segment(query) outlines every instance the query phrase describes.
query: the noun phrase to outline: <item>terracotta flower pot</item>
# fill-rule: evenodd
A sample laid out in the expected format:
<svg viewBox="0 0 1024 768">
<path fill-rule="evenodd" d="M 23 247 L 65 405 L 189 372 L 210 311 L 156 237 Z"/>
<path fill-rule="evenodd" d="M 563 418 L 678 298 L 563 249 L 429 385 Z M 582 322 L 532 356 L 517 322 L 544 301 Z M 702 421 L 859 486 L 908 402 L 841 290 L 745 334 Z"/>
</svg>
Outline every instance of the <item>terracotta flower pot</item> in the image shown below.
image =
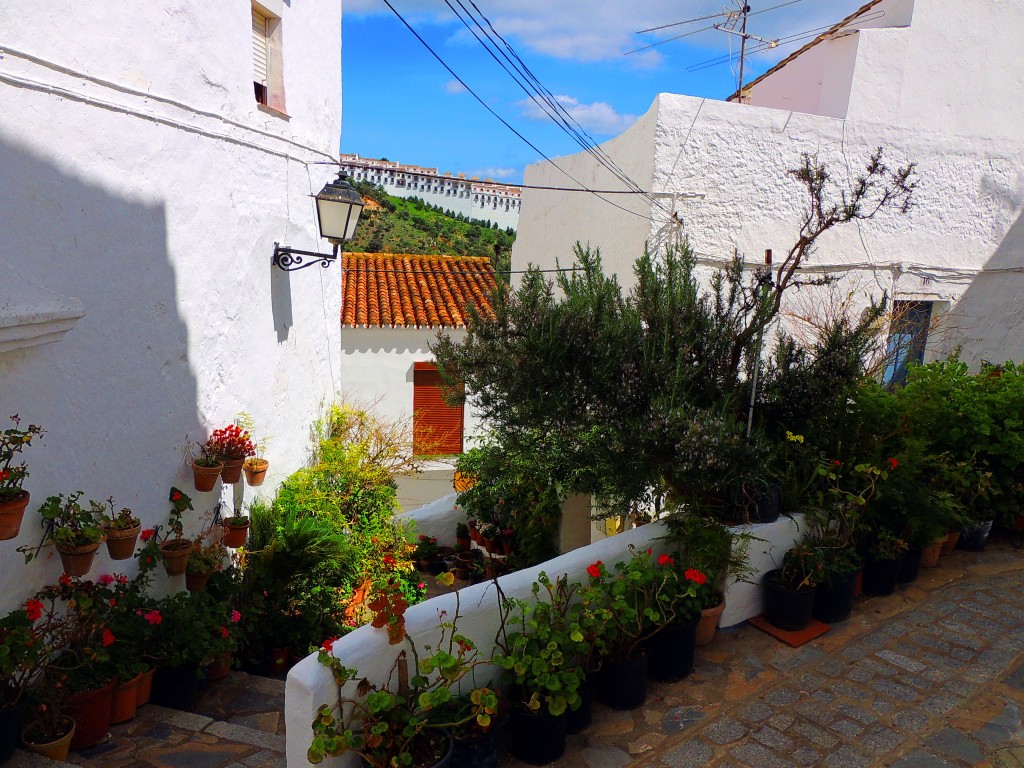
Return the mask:
<svg viewBox="0 0 1024 768">
<path fill-rule="evenodd" d="M 29 724 L 22 730 L 21 739 L 23 748 L 30 752 L 42 755 L 58 762 L 66 762 L 72 739 L 75 733 L 76 725 L 74 720 L 69 717 L 65 717 L 68 729 L 67 733 L 55 740 L 47 742 L 31 741 L 33 724 Z"/>
<path fill-rule="evenodd" d="M 210 664 L 207 671 L 206 681 L 214 681 L 222 679 L 226 677 L 230 674 L 232 657 L 231 653 L 227 652 Z"/>
<path fill-rule="evenodd" d="M 94 561 L 100 542 L 96 542 L 91 544 L 74 547 L 68 547 L 61 545 L 57 545 L 57 549 L 60 556 L 65 573 L 71 577 L 80 577 L 86 575 L 90 570 Z"/>
<path fill-rule="evenodd" d="M 942 549 L 948 537 L 944 536 L 937 539 L 932 542 L 922 550 L 920 565 L 927 568 L 935 567 L 938 565 Z"/>
<path fill-rule="evenodd" d="M 23 496 L 10 501 L 0 502 L 0 540 L 9 540 L 17 537 L 23 519 L 24 513 L 30 501 L 30 493 L 23 490 Z"/>
<path fill-rule="evenodd" d="M 269 670 L 272 674 L 277 674 L 287 672 L 289 668 L 290 662 L 291 650 L 290 646 L 276 648 L 272 648 L 270 657 Z"/>
<path fill-rule="evenodd" d="M 220 462 L 215 466 L 202 466 L 193 461 L 192 465 L 194 484 L 195 489 L 200 492 L 208 492 L 212 491 L 218 478 L 221 474 L 224 465 Z"/>
<path fill-rule="evenodd" d="M 141 531 L 141 524 L 132 528 L 126 529 L 115 529 L 109 528 L 105 529 L 108 554 L 112 560 L 123 560 L 130 559 L 134 554 L 136 542 Z"/>
<path fill-rule="evenodd" d="M 701 617 L 697 627 L 695 643 L 698 647 L 703 647 L 711 643 L 715 636 L 722 615 L 726 606 L 724 597 L 718 606 L 701 610 Z"/>
<path fill-rule="evenodd" d="M 960 529 L 948 532 L 945 542 L 942 546 L 941 553 L 943 555 L 947 555 L 951 553 L 956 546 L 961 534 Z"/>
<path fill-rule="evenodd" d="M 74 694 L 68 699 L 67 714 L 75 720 L 75 732 L 70 747 L 75 750 L 88 748 L 100 742 L 106 735 L 109 729 L 114 689 L 114 681 L 112 680 L 101 688 Z"/>
<path fill-rule="evenodd" d="M 136 691 L 137 703 L 137 707 L 141 707 L 149 703 L 152 690 L 153 677 L 156 671 L 156 667 L 152 667 L 141 674 L 140 681 Z"/>
<path fill-rule="evenodd" d="M 243 464 L 243 469 L 245 474 L 246 482 L 250 487 L 258 487 L 263 485 L 269 466 L 269 461 L 262 459 L 250 459 L 247 464 Z"/>
<path fill-rule="evenodd" d="M 163 556 L 163 562 L 166 573 L 171 576 L 185 574 L 192 545 L 188 539 L 173 540 L 163 542 L 158 546 Z"/>
<path fill-rule="evenodd" d="M 213 573 L 212 571 L 200 572 L 191 572 L 186 569 L 186 589 L 190 592 L 205 592 L 209 579 Z"/>
<path fill-rule="evenodd" d="M 138 689 L 144 673 L 140 673 L 133 678 L 124 682 L 118 681 L 115 685 L 111 708 L 110 722 L 113 724 L 125 722 L 135 717 L 138 705 Z"/>
<path fill-rule="evenodd" d="M 246 542 L 248 531 L 251 523 L 247 520 L 244 524 L 240 525 L 225 523 L 224 527 L 223 544 L 227 547 L 234 549 L 244 546 Z"/>
<path fill-rule="evenodd" d="M 237 484 L 241 479 L 242 471 L 242 467 L 244 463 L 244 458 L 242 459 L 223 459 L 223 468 L 221 474 L 222 481 L 226 484 Z"/>
</svg>

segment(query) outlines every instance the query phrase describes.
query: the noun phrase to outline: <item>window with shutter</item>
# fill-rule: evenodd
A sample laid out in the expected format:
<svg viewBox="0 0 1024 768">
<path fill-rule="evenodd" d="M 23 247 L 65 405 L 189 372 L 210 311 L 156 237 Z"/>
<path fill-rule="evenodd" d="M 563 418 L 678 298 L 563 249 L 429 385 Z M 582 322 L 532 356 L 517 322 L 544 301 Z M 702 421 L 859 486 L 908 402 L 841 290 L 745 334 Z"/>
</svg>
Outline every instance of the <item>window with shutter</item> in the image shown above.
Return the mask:
<svg viewBox="0 0 1024 768">
<path fill-rule="evenodd" d="M 268 30 L 268 18 L 253 7 L 252 12 L 252 33 L 254 77 L 254 86 L 256 102 L 267 106 L 269 94 L 269 53 Z"/>
<path fill-rule="evenodd" d="M 413 423 L 413 454 L 419 456 L 460 454 L 463 450 L 463 428 L 464 406 L 452 407 L 445 402 L 442 393 L 440 375 L 433 363 L 417 362 L 414 366 Z"/>
</svg>

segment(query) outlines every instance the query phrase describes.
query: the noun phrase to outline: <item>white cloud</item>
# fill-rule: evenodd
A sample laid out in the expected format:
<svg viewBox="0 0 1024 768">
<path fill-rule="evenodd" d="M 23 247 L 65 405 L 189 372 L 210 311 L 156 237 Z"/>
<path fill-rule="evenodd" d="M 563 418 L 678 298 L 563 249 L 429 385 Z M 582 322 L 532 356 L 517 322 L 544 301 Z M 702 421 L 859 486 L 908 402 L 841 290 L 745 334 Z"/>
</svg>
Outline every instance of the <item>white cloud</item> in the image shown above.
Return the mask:
<svg viewBox="0 0 1024 768">
<path fill-rule="evenodd" d="M 581 61 L 620 60 L 625 52 L 662 40 L 710 26 L 716 19 L 669 27 L 656 33 L 635 35 L 638 30 L 721 12 L 724 5 L 732 6 L 727 0 L 691 0 L 682 9 L 678 0 L 649 0 L 643 4 L 623 2 L 584 0 L 514 0 L 476 0 L 478 6 L 502 36 L 530 51 L 561 59 Z M 769 13 L 759 14 L 757 4 L 749 20 L 749 32 L 766 37 L 782 37 L 838 21 L 863 4 L 863 0 L 799 0 L 792 4 Z M 414 24 L 428 20 L 436 23 L 462 26 L 450 12 L 439 13 L 436 0 L 405 0 L 396 8 Z M 709 48 L 709 57 L 716 52 L 726 53 L 729 45 L 723 33 L 707 30 L 671 43 L 652 51 L 669 51 L 673 45 L 688 42 Z M 380 0 L 345 0 L 344 13 L 354 15 L 391 13 Z M 634 66 L 648 67 L 658 65 L 662 58 L 646 52 L 627 57 L 626 62 Z M 772 52 L 785 53 L 795 46 Z"/>
<path fill-rule="evenodd" d="M 445 83 L 444 90 L 449 94 L 457 94 L 466 92 L 466 88 L 458 80 L 452 79 Z"/>
<path fill-rule="evenodd" d="M 516 169 L 511 167 L 485 167 L 487 168 L 476 169 L 471 171 L 466 175 L 475 176 L 482 178 L 490 178 L 499 179 L 511 177 L 516 174 Z"/>
<path fill-rule="evenodd" d="M 555 95 L 556 101 L 576 122 L 589 132 L 606 135 L 618 135 L 636 120 L 636 116 L 631 114 L 620 114 L 608 103 L 599 101 L 589 104 L 582 103 L 576 98 L 566 95 Z M 522 111 L 522 115 L 530 119 L 543 120 L 549 119 L 539 105 L 529 98 L 516 102 Z"/>
</svg>

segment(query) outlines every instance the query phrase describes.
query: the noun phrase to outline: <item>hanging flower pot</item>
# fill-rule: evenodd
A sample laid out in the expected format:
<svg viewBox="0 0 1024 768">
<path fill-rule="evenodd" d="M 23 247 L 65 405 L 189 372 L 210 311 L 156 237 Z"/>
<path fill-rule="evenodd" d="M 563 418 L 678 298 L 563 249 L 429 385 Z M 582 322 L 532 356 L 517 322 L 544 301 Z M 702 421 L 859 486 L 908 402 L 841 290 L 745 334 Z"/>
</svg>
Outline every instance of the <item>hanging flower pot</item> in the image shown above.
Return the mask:
<svg viewBox="0 0 1024 768">
<path fill-rule="evenodd" d="M 711 643 L 715 637 L 721 617 L 724 612 L 726 604 L 724 597 L 722 597 L 718 605 L 713 607 L 702 609 L 696 632 L 695 643 L 697 647 L 702 647 Z"/>
<path fill-rule="evenodd" d="M 222 481 L 226 484 L 237 484 L 241 479 L 243 465 L 245 460 L 243 459 L 228 459 L 226 458 L 222 460 L 223 466 L 221 477 Z"/>
<path fill-rule="evenodd" d="M 218 461 L 214 463 L 206 464 L 199 464 L 195 459 L 192 463 L 193 476 L 195 489 L 200 492 L 208 492 L 212 491 L 223 469 L 223 463 Z"/>
<path fill-rule="evenodd" d="M 138 689 L 144 673 L 140 673 L 131 679 L 123 682 L 118 681 L 115 685 L 112 700 L 110 722 L 114 724 L 125 722 L 135 717 L 138 705 Z"/>
<path fill-rule="evenodd" d="M 108 526 L 105 529 L 108 554 L 112 560 L 126 560 L 131 558 L 134 554 L 136 542 L 141 531 L 141 523 L 136 526 L 124 529 L 119 529 Z"/>
<path fill-rule="evenodd" d="M 193 543 L 187 539 L 171 539 L 161 543 L 159 547 L 163 558 L 163 562 L 166 573 L 170 576 L 185 574 Z"/>
<path fill-rule="evenodd" d="M 239 516 L 225 519 L 224 524 L 223 544 L 227 547 L 234 549 L 244 546 L 246 542 L 251 520 L 247 517 Z"/>
<path fill-rule="evenodd" d="M 22 730 L 21 737 L 22 746 L 25 750 L 51 759 L 60 762 L 66 762 L 69 753 L 71 742 L 76 730 L 76 722 L 70 717 L 64 717 L 62 721 L 65 732 L 54 739 L 38 735 L 38 729 L 35 724 L 31 723 Z"/>
<path fill-rule="evenodd" d="M 269 466 L 269 461 L 261 458 L 250 457 L 244 461 L 243 468 L 246 479 L 246 483 L 251 487 L 258 487 L 263 485 Z"/>
<path fill-rule="evenodd" d="M 30 492 L 22 491 L 23 495 L 8 501 L 0 501 L 0 540 L 9 540 L 17 537 L 25 512 L 30 500 Z"/>
<path fill-rule="evenodd" d="M 94 543 L 81 546 L 68 546 L 57 544 L 56 548 L 60 556 L 65 574 L 71 577 L 83 577 L 91 570 L 99 545 L 99 541 Z"/>
<path fill-rule="evenodd" d="M 186 589 L 190 592 L 205 592 L 209 580 L 213 571 L 194 572 L 190 571 L 186 568 Z"/>
</svg>

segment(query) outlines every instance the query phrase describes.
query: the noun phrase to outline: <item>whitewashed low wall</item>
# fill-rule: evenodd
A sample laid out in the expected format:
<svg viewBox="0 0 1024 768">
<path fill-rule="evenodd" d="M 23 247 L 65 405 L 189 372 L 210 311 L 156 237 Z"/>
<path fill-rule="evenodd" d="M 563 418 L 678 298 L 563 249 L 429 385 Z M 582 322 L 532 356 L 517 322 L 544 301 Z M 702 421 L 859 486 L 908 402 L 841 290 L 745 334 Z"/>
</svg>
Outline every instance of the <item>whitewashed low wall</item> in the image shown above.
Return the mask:
<svg viewBox="0 0 1024 768">
<path fill-rule="evenodd" d="M 413 522 L 415 526 L 415 534 L 436 537 L 440 545 L 455 546 L 455 534 L 457 522 L 466 522 L 466 514 L 462 508 L 457 505 L 456 500 L 457 494 L 452 493 L 418 509 L 396 515 L 396 519 L 401 523 Z"/>
<path fill-rule="evenodd" d="M 457 594 L 442 595 L 410 608 L 405 615 L 408 632 L 419 648 L 437 641 L 438 612 L 447 611 L 449 619 L 455 615 L 458 600 L 459 630 L 481 647 L 490 648 L 499 626 L 496 591 L 491 581 L 461 589 Z M 531 586 L 541 570 L 553 578 L 566 573 L 571 580 L 586 581 L 586 566 L 600 559 L 609 565 L 626 558 L 629 544 L 641 548 L 654 547 L 656 553 L 665 548 L 657 539 L 666 533 L 663 525 L 655 523 L 574 550 L 538 566 L 502 576 L 498 582 L 507 596 L 525 599 L 531 595 Z M 306 754 L 312 735 L 311 726 L 317 708 L 322 704 L 336 701 L 336 688 L 328 670 L 312 654 L 293 668 L 287 677 L 286 698 L 287 765 L 291 768 L 303 768 L 308 765 Z M 335 643 L 334 650 L 347 666 L 358 669 L 360 674 L 372 680 L 385 680 L 397 655 L 404 646 L 387 646 L 385 632 L 365 625 Z M 778 561 L 797 537 L 797 522 L 783 517 L 777 523 L 744 527 L 763 541 L 752 542 L 748 553 L 753 566 L 761 572 L 775 568 L 772 556 Z M 724 628 L 739 623 L 762 612 L 759 585 L 729 582 L 726 588 L 727 607 L 721 624 Z M 442 499 L 409 515 L 417 519 L 417 531 L 437 535 L 430 526 L 443 522 L 444 530 L 453 530 L 457 517 L 448 518 L 449 503 Z M 346 758 L 327 761 L 322 765 L 355 768 L 357 760 Z M 477 685 L 487 682 L 478 675 Z"/>
</svg>

